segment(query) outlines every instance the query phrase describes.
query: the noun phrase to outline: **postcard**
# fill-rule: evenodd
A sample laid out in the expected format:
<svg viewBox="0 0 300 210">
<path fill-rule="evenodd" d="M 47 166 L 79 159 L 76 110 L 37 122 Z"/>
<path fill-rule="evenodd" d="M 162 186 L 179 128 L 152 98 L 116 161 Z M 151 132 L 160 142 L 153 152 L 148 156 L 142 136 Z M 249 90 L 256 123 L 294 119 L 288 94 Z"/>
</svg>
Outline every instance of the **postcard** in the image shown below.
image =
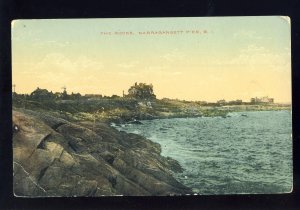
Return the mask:
<svg viewBox="0 0 300 210">
<path fill-rule="evenodd" d="M 248 17 L 119 18 L 101 19 L 48 19 L 12 20 L 12 52 L 13 170 L 14 195 L 21 197 L 135 196 L 259 194 L 290 193 L 293 183 L 291 93 L 291 57 L 290 18 L 283 16 L 254 16 Z"/>
</svg>

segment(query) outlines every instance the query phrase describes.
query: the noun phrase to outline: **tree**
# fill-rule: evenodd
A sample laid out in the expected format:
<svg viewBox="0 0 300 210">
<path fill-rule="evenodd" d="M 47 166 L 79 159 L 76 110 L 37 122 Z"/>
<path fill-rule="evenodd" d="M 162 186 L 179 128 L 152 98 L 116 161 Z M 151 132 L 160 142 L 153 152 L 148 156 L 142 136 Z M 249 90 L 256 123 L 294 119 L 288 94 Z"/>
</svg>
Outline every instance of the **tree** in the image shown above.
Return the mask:
<svg viewBox="0 0 300 210">
<path fill-rule="evenodd" d="M 70 94 L 70 99 L 75 100 L 77 100 L 81 98 L 81 94 L 79 93 L 74 93 L 72 92 L 71 96 Z"/>
<path fill-rule="evenodd" d="M 33 91 L 30 95 L 30 98 L 33 100 L 44 101 L 53 100 L 55 98 L 53 93 L 48 91 L 47 89 L 42 89 L 38 87 L 37 89 Z"/>
</svg>

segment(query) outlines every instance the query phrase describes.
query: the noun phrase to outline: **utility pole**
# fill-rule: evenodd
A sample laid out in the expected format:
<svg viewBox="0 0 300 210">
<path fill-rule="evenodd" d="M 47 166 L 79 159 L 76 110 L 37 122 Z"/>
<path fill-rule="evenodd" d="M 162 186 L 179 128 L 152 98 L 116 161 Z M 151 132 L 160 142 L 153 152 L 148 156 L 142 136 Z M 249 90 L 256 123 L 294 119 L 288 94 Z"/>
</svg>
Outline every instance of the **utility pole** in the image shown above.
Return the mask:
<svg viewBox="0 0 300 210">
<path fill-rule="evenodd" d="M 26 95 L 25 93 L 23 104 L 24 109 L 26 109 Z"/>
<path fill-rule="evenodd" d="M 64 86 L 60 89 L 63 89 L 62 98 L 64 100 L 68 99 L 67 98 L 66 86 Z"/>
<path fill-rule="evenodd" d="M 63 86 L 61 89 L 65 90 L 62 92 L 66 92 L 66 86 Z"/>
<path fill-rule="evenodd" d="M 15 93 L 15 91 L 16 85 L 14 84 L 12 85 L 13 89 L 13 93 Z"/>
</svg>

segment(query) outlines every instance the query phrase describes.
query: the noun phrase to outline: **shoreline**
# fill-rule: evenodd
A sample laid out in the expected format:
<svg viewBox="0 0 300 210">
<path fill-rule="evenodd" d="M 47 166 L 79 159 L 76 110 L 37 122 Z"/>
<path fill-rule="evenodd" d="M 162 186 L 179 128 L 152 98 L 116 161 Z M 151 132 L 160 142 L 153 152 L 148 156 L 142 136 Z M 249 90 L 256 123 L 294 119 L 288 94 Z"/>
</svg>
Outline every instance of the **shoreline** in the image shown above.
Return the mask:
<svg viewBox="0 0 300 210">
<path fill-rule="evenodd" d="M 282 110 L 291 111 L 293 107 L 289 106 L 278 107 L 276 106 L 256 106 L 258 105 L 251 106 L 247 105 L 249 106 L 237 107 L 230 107 L 229 109 L 225 109 L 222 107 L 216 108 L 214 107 L 206 112 L 199 114 L 198 112 L 197 114 L 191 113 L 168 113 L 168 115 L 163 114 L 159 113 L 156 115 L 151 115 L 143 114 L 127 119 L 129 118 L 122 118 L 122 116 L 120 116 L 116 118 L 109 121 L 107 122 L 110 123 L 123 124 L 138 123 L 138 121 L 148 120 L 163 119 L 185 118 L 211 117 L 220 117 L 224 118 L 231 117 L 227 115 L 235 112 L 237 113 L 242 112 L 249 112 L 256 111 L 254 112 L 265 111 L 284 111 Z"/>
<path fill-rule="evenodd" d="M 125 121 L 122 123 L 117 123 L 113 121 L 112 122 L 108 122 L 110 125 L 111 127 L 111 124 L 119 125 L 124 124 L 140 124 L 140 122 L 151 120 L 158 120 L 163 119 L 161 120 L 168 119 L 181 119 L 186 118 L 184 119 L 203 118 L 228 118 L 233 117 L 228 114 L 235 113 L 239 113 L 256 112 L 269 112 L 276 111 L 274 112 L 281 111 L 289 111 L 289 109 L 281 109 L 279 110 L 249 110 L 233 111 L 229 111 L 225 116 L 221 115 L 207 116 L 180 116 L 164 117 L 160 117 L 148 119 L 143 119 L 132 121 Z"/>
<path fill-rule="evenodd" d="M 253 116 L 268 119 L 263 116 L 287 116 L 288 119 L 291 119 L 291 115 L 288 110 L 274 111 L 269 110 L 267 111 L 256 111 L 238 112 L 232 113 L 232 119 L 223 119 L 220 117 L 213 117 L 214 121 L 211 117 L 199 117 L 194 118 L 189 121 L 190 117 L 183 120 L 179 120 L 182 118 L 147 120 L 145 121 L 141 120 L 142 125 L 117 125 L 115 126 L 118 130 L 136 134 L 141 135 L 151 140 L 160 144 L 162 148 L 162 154 L 165 156 L 169 156 L 177 160 L 184 170 L 191 171 L 191 169 L 188 169 L 189 165 L 186 165 L 187 159 L 183 159 L 178 152 L 174 152 L 172 148 L 178 148 L 178 140 L 182 134 L 180 131 L 184 131 L 185 127 L 187 130 L 196 128 L 192 125 L 193 124 L 198 124 L 200 121 L 199 125 L 204 125 L 208 122 L 213 122 L 210 126 L 214 127 L 215 124 L 218 129 L 220 124 L 227 125 L 233 125 L 230 123 L 240 124 L 237 122 L 242 121 L 245 123 L 249 122 L 253 122 Z M 191 188 L 194 186 L 192 185 L 186 185 L 184 177 L 185 173 L 182 174 L 184 175 L 178 174 L 175 175 L 176 178 L 181 177 L 177 180 Z M 207 139 L 200 133 L 204 133 L 199 130 L 199 135 L 202 135 L 201 139 Z M 175 134 L 178 130 L 181 134 Z M 241 114 L 247 114 L 248 116 L 244 116 Z M 200 148 L 200 152 L 204 148 Z M 197 191 L 193 191 L 194 193 L 198 193 Z M 188 138 L 191 139 L 190 134 Z M 206 128 L 199 128 L 202 129 L 208 129 Z M 184 129 L 178 129 L 182 127 Z M 191 124 L 189 122 L 194 122 Z M 181 126 L 179 128 L 176 126 Z M 225 129 L 221 131 L 226 131 Z M 197 157 L 197 154 L 194 156 Z M 183 145 L 180 146 L 184 147 Z"/>
<path fill-rule="evenodd" d="M 231 112 L 252 111 L 292 110 L 292 106 L 288 104 L 264 103 L 253 104 L 246 102 L 242 104 L 227 104 L 223 105 L 217 104 L 203 104 L 199 102 L 183 101 L 179 100 L 163 99 L 140 100 L 132 98 L 89 99 L 71 100 L 36 100 L 34 101 L 24 100 L 17 97 L 13 97 L 13 107 L 33 110 L 50 112 L 55 115 L 74 122 L 84 121 L 84 120 L 105 122 L 124 123 L 137 120 L 180 118 L 199 117 L 212 117 L 217 116 L 226 117 L 227 114 Z"/>
<path fill-rule="evenodd" d="M 183 195 L 192 193 L 191 189 L 185 186 L 174 178 L 174 173 L 180 173 L 183 169 L 176 160 L 169 157 L 161 156 L 161 145 L 154 142 L 140 135 L 133 134 L 129 134 L 125 132 L 120 132 L 116 129 L 109 126 L 105 123 L 97 122 L 96 125 L 89 121 L 85 121 L 74 123 L 62 118 L 55 117 L 49 113 L 27 110 L 13 109 L 13 123 L 18 129 L 13 131 L 13 142 L 14 162 L 18 163 L 14 170 L 14 191 L 15 195 L 24 197 L 31 196 L 40 196 L 44 197 L 55 196 L 92 196 L 115 195 Z M 64 183 L 64 188 L 58 188 L 59 183 Z M 69 179 L 65 179 L 66 173 Z M 84 184 L 79 186 L 80 181 Z M 50 178 L 55 176 L 55 180 Z M 41 188 L 46 190 L 41 192 Z"/>
</svg>

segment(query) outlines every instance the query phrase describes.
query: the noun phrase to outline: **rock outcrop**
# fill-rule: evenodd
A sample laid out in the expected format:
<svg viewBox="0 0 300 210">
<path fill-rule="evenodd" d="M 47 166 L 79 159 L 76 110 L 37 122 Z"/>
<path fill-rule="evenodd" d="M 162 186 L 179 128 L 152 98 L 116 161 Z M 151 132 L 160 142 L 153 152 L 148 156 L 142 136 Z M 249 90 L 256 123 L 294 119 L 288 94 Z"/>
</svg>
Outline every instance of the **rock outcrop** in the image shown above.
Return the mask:
<svg viewBox="0 0 300 210">
<path fill-rule="evenodd" d="M 82 122 L 74 123 L 43 113 L 26 110 L 21 110 L 17 111 L 13 111 L 13 153 L 14 175 L 14 192 L 16 196 L 92 196 L 115 195 L 161 195 L 188 194 L 192 191 L 173 178 L 172 174 L 182 170 L 179 164 L 175 160 L 160 155 L 161 151 L 160 145 L 137 135 L 120 132 L 103 123 Z"/>
</svg>

